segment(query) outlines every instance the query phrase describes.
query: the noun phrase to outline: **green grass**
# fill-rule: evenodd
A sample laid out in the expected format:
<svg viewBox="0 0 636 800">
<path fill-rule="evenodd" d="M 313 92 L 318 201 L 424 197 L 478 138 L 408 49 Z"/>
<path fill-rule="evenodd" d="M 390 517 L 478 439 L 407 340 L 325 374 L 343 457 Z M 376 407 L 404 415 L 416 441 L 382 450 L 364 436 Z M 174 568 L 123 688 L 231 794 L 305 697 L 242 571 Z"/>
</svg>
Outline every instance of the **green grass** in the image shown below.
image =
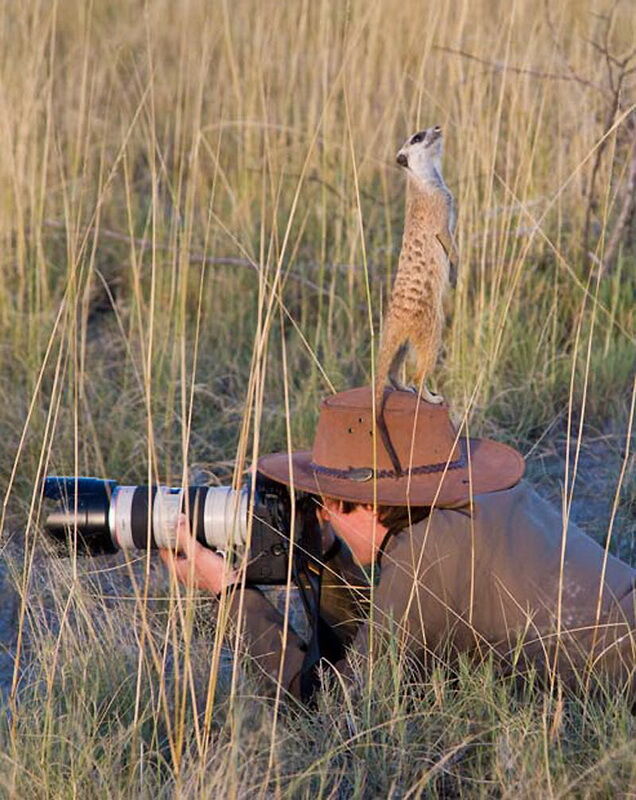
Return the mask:
<svg viewBox="0 0 636 800">
<path fill-rule="evenodd" d="M 44 556 L 36 485 L 46 472 L 105 475 L 127 482 L 181 482 L 191 469 L 221 482 L 237 481 L 258 452 L 310 445 L 321 396 L 368 382 L 400 246 L 404 183 L 393 157 L 408 133 L 439 122 L 446 136 L 445 175 L 458 201 L 460 272 L 435 383 L 474 434 L 494 436 L 529 454 L 530 477 L 558 503 L 566 474 L 560 459 L 568 439 L 583 452 L 573 499 L 584 509 L 595 493 L 618 498 L 612 548 L 634 559 L 634 461 L 631 452 L 621 473 L 634 388 L 636 251 L 627 236 L 612 273 L 599 278 L 581 247 L 590 178 L 607 111 L 607 66 L 587 40 L 603 36 L 602 5 L 570 0 L 554 7 L 551 30 L 541 4 L 459 0 L 423 5 L 415 0 L 152 2 L 31 2 L 7 6 L 0 25 L 0 483 L 5 551 L 25 623 L 18 656 L 25 670 L 19 701 L 4 724 L 0 783 L 6 796 L 364 796 L 617 796 L 634 788 L 633 723 L 621 699 L 562 698 L 497 680 L 488 666 L 453 677 L 440 672 L 397 693 L 394 670 L 380 661 L 373 687 L 359 686 L 347 719 L 338 687 L 321 695 L 318 714 L 282 710 L 256 694 L 248 676 L 233 704 L 218 696 L 207 737 L 198 729 L 188 696 L 187 662 L 205 687 L 214 631 L 196 636 L 192 609 L 179 604 L 156 564 L 138 563 L 133 581 L 123 556 L 93 585 L 88 574 L 100 564 L 51 562 Z M 624 125 L 612 131 L 598 171 L 592 245 L 600 258 L 618 212 L 627 155 Z M 634 16 L 623 1 L 609 35 L 613 53 L 624 54 L 634 41 Z M 610 508 L 585 518 L 589 532 L 603 542 L 610 523 Z M 634 85 L 626 82 L 623 103 L 636 103 Z M 285 392 L 289 393 L 291 442 L 288 438 Z"/>
<path fill-rule="evenodd" d="M 522 683 L 496 677 L 490 663 L 477 668 L 462 660 L 453 671 L 435 667 L 424 682 L 404 664 L 393 646 L 385 647 L 375 659 L 373 684 L 366 683 L 366 669 L 356 669 L 346 695 L 329 672 L 315 708 L 309 711 L 293 704 L 282 714 L 272 735 L 273 700 L 261 697 L 253 676 L 244 673 L 231 700 L 220 691 L 210 725 L 195 726 L 189 690 L 181 707 L 183 689 L 170 659 L 158 668 L 146 652 L 142 660 L 142 691 L 136 690 L 138 648 L 128 616 L 100 625 L 97 632 L 82 612 L 92 604 L 80 590 L 71 605 L 74 632 L 38 637 L 35 657 L 16 718 L 5 721 L 0 732 L 4 754 L 0 759 L 0 785 L 7 796 L 66 797 L 72 791 L 87 797 L 227 797 L 231 796 L 342 797 L 493 797 L 616 797 L 633 785 L 634 719 L 623 696 L 615 692 L 583 696 L 560 690 L 551 695 L 534 684 L 532 677 Z M 182 635 L 175 644 L 184 666 L 186 653 L 200 701 L 203 705 L 209 652 L 200 639 L 195 645 Z M 184 729 L 181 739 L 173 721 L 181 719 Z M 153 642 L 160 647 L 161 633 L 157 627 Z"/>
</svg>

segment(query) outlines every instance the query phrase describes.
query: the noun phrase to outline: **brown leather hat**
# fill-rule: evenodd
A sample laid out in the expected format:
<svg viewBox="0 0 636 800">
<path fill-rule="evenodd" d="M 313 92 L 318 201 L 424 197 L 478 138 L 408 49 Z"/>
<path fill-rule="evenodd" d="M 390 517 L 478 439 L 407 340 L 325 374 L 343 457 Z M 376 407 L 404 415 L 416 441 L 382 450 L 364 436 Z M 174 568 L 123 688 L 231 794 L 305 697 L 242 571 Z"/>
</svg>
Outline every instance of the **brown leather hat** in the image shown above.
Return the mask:
<svg viewBox="0 0 636 800">
<path fill-rule="evenodd" d="M 447 404 L 431 405 L 410 392 L 386 391 L 384 407 L 386 428 L 402 468 L 402 474 L 397 474 L 379 432 L 374 434 L 371 387 L 361 387 L 330 396 L 322 402 L 312 451 L 286 452 L 264 456 L 258 462 L 257 469 L 267 476 L 298 489 L 349 501 L 385 505 L 420 505 L 455 506 L 465 503 L 471 495 L 508 488 L 520 481 L 525 469 L 523 457 L 510 446 L 484 439 L 471 439 L 458 435 L 450 420 Z"/>
</svg>

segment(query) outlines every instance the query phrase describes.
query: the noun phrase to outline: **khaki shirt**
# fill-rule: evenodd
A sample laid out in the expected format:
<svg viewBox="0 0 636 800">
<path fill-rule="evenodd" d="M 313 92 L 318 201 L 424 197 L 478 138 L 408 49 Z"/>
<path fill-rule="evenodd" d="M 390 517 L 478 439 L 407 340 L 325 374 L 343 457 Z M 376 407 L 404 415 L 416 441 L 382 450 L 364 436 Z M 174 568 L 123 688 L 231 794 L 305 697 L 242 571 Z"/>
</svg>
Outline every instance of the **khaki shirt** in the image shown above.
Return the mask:
<svg viewBox="0 0 636 800">
<path fill-rule="evenodd" d="M 636 570 L 606 552 L 571 522 L 564 531 L 561 515 L 524 481 L 510 489 L 474 497 L 473 509 L 435 509 L 428 518 L 390 538 L 376 567 L 376 585 L 369 591 L 368 581 L 345 547 L 325 567 L 321 615 L 343 639 L 364 656 L 369 653 L 372 628 L 388 629 L 421 663 L 446 662 L 460 651 L 481 659 L 491 656 L 504 673 L 514 673 L 531 665 L 548 674 L 556 672 L 567 681 L 575 682 L 586 668 L 608 672 L 616 681 L 633 680 L 636 666 Z M 283 654 L 283 686 L 298 695 L 298 680 L 305 653 L 304 641 L 290 628 L 284 655 L 281 646 L 284 619 L 256 588 L 245 588 L 242 618 L 247 646 L 266 674 L 277 678 Z M 230 604 L 230 613 L 237 617 L 238 597 Z"/>
</svg>

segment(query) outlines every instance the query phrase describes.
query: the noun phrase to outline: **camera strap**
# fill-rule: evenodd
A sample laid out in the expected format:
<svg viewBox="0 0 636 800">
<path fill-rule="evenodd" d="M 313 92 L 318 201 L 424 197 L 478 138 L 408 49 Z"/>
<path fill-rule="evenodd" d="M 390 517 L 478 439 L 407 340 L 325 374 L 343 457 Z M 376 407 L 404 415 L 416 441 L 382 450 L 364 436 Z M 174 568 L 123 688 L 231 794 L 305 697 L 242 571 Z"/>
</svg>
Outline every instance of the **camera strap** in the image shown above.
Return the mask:
<svg viewBox="0 0 636 800">
<path fill-rule="evenodd" d="M 299 507 L 302 536 L 301 546 L 296 549 L 294 569 L 296 580 L 310 624 L 311 634 L 301 669 L 300 678 L 300 689 L 301 699 L 305 704 L 310 701 L 317 686 L 317 667 L 322 657 L 334 663 L 342 657 L 342 646 L 332 630 L 320 616 L 321 585 L 323 569 L 322 536 L 312 499 L 307 498 L 307 506 L 302 502 Z"/>
</svg>

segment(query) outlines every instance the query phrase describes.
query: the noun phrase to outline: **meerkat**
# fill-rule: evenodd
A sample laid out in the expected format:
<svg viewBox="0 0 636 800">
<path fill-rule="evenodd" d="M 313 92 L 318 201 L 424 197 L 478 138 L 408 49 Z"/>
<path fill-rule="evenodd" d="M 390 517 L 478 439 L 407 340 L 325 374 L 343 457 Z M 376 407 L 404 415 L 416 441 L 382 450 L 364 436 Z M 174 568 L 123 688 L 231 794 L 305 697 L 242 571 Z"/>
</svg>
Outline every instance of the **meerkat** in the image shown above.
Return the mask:
<svg viewBox="0 0 636 800">
<path fill-rule="evenodd" d="M 444 317 L 444 297 L 450 285 L 455 285 L 458 255 L 453 236 L 456 222 L 456 213 L 454 199 L 442 176 L 441 166 L 443 140 L 441 128 L 437 126 L 413 134 L 397 153 L 397 163 L 407 171 L 407 196 L 404 231 L 397 272 L 385 321 L 378 358 L 375 390 L 378 418 L 382 416 L 384 389 L 388 380 L 395 389 L 419 391 L 422 386 L 422 396 L 428 403 L 442 403 L 444 398 L 429 391 L 425 382 L 435 366 L 440 349 Z M 399 371 L 410 349 L 415 357 L 416 387 L 405 387 L 399 380 Z"/>
</svg>

